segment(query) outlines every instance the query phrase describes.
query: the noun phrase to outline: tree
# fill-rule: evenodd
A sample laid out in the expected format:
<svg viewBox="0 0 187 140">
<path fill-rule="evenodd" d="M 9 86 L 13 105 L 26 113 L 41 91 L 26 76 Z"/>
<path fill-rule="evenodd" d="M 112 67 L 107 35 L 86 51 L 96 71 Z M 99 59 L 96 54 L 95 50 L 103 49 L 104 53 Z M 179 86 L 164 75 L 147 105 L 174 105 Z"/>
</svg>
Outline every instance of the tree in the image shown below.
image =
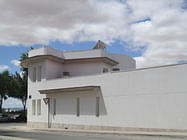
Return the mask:
<svg viewBox="0 0 187 140">
<path fill-rule="evenodd" d="M 21 70 L 22 72 L 21 76 L 20 74 L 16 72 L 15 75 L 12 75 L 10 85 L 12 86 L 9 88 L 8 95 L 11 97 L 13 97 L 21 100 L 23 105 L 24 111 L 25 116 L 26 114 L 26 109 L 27 93 L 27 85 L 28 73 L 28 69 L 21 66 Z M 24 60 L 28 58 L 28 52 L 26 53 L 22 53 L 20 57 L 20 61 Z M 28 51 L 33 49 L 32 46 Z"/>
<path fill-rule="evenodd" d="M 20 57 L 20 61 L 24 60 L 28 58 L 28 52 L 26 53 L 22 53 Z M 28 69 L 21 66 L 21 70 L 26 73 L 27 77 L 28 75 Z M 30 49 L 31 50 L 33 50 L 32 46 Z"/>
<path fill-rule="evenodd" d="M 8 93 L 8 90 L 10 82 L 10 76 L 8 71 L 3 71 L 5 72 L 0 73 L 0 112 L 2 112 L 2 107 L 3 101 L 7 99 L 8 95 L 7 97 Z"/>
<path fill-rule="evenodd" d="M 10 88 L 8 90 L 8 96 L 11 97 L 17 98 L 21 100 L 24 110 L 24 113 L 26 113 L 26 108 L 27 92 L 27 77 L 26 72 L 23 72 L 20 76 L 20 74 L 16 72 L 14 76 L 13 74 L 11 77 L 10 84 L 9 82 Z"/>
<path fill-rule="evenodd" d="M 22 75 L 20 75 L 20 74 L 16 72 L 13 78 L 15 82 L 16 84 L 17 82 L 17 92 L 14 97 L 20 99 L 22 102 L 24 109 L 24 113 L 26 113 L 26 109 L 27 93 L 27 87 L 28 83 L 27 85 L 28 77 L 28 68 L 25 68 L 21 66 Z M 24 60 L 28 58 L 28 53 L 29 51 L 34 49 L 35 48 L 31 47 L 30 48 L 26 53 L 22 53 L 20 57 L 20 61 Z"/>
<path fill-rule="evenodd" d="M 7 99 L 9 97 L 7 96 L 17 98 L 21 100 L 24 108 L 24 113 L 26 113 L 26 109 L 27 93 L 27 85 L 28 73 L 28 69 L 23 67 L 21 67 L 22 74 L 20 76 L 20 74 L 16 72 L 15 75 L 10 75 L 8 71 L 6 71 L 2 73 L 0 73 L 0 112 L 2 112 L 2 107 L 3 101 Z M 20 61 L 24 60 L 28 58 L 28 52 L 26 53 L 22 53 L 22 55 L 20 57 Z M 33 48 L 31 46 L 30 49 L 27 51 L 33 50 Z"/>
</svg>

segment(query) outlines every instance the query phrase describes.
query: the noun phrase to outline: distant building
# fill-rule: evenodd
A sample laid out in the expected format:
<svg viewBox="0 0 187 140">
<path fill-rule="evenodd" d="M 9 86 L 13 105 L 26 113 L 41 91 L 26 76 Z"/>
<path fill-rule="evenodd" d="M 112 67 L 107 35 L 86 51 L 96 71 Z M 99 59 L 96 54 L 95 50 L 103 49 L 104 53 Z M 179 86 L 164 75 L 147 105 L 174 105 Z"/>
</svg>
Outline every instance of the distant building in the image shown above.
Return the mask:
<svg viewBox="0 0 187 140">
<path fill-rule="evenodd" d="M 114 54 L 109 53 L 104 50 L 105 46 L 102 41 L 93 48 L 95 49 L 89 50 L 63 52 L 47 47 L 31 50 L 29 53 L 29 59 L 22 61 L 22 65 L 28 68 L 29 73 L 28 84 L 28 127 L 47 127 L 73 129 L 86 129 L 109 130 L 133 130 L 155 130 L 160 129 L 173 130 L 187 130 L 187 73 L 187 64 L 181 64 L 153 67 L 150 68 L 136 69 L 136 64 L 134 59 L 126 55 Z"/>
</svg>

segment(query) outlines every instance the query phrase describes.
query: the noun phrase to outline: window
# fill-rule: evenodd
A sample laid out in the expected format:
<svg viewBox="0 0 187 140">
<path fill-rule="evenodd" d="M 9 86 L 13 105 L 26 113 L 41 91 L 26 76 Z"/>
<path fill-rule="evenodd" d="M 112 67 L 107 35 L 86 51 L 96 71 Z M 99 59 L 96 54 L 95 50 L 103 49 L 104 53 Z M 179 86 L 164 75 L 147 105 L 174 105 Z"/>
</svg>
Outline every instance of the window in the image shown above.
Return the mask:
<svg viewBox="0 0 187 140">
<path fill-rule="evenodd" d="M 53 101 L 53 115 L 56 115 L 56 98 L 54 98 Z"/>
<path fill-rule="evenodd" d="M 32 115 L 36 115 L 36 100 L 32 100 Z"/>
<path fill-rule="evenodd" d="M 103 68 L 103 73 L 109 72 L 108 71 L 108 69 L 107 68 Z"/>
<path fill-rule="evenodd" d="M 36 82 L 36 67 L 34 67 L 33 70 L 33 82 Z"/>
<path fill-rule="evenodd" d="M 41 115 L 41 100 L 39 98 L 37 101 L 37 115 Z"/>
<path fill-rule="evenodd" d="M 76 115 L 79 116 L 80 116 L 80 99 L 81 98 L 77 97 L 77 111 Z"/>
<path fill-rule="evenodd" d="M 99 97 L 96 97 L 96 117 L 99 117 Z"/>
<path fill-rule="evenodd" d="M 42 67 L 40 65 L 38 68 L 38 81 L 41 81 L 41 79 Z"/>
</svg>

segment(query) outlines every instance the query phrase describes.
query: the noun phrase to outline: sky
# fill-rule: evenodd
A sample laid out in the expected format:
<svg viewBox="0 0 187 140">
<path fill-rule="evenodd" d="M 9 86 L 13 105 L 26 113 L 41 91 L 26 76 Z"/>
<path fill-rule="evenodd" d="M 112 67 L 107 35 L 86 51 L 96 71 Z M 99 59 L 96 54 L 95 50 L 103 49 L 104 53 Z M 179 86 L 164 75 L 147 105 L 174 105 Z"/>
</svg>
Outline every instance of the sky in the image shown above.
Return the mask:
<svg viewBox="0 0 187 140">
<path fill-rule="evenodd" d="M 67 0 L 39 0 L 35 1 L 31 0 L 0 0 L 0 71 L 9 70 L 13 75 L 16 71 L 20 72 L 19 61 L 20 55 L 28 50 L 30 46 L 36 48 L 44 46 L 48 46 L 62 51 L 91 49 L 99 39 L 107 44 L 106 52 L 118 53 L 128 55 L 134 58 L 137 64 L 137 68 L 163 65 L 187 62 L 187 0 Z M 22 105 L 12 99 L 10 99 L 5 102 L 4 106 L 9 107 L 11 104 L 16 102 L 18 107 Z"/>
</svg>

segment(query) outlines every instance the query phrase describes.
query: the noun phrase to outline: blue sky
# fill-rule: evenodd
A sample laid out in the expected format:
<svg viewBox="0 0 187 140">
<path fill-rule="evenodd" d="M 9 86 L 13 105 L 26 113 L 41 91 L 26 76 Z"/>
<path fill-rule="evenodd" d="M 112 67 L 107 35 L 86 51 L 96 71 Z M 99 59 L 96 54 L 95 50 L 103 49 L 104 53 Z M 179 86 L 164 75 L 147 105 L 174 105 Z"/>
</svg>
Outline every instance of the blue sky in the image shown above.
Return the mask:
<svg viewBox="0 0 187 140">
<path fill-rule="evenodd" d="M 187 0 L 127 0 L 74 0 L 66 1 L 62 0 L 57 2 L 38 0 L 34 2 L 31 0 L 24 1 L 16 0 L 0 0 L 0 68 L 0 72 L 8 69 L 11 73 L 20 72 L 19 62 L 20 54 L 28 51 L 30 45 L 36 48 L 46 45 L 62 51 L 91 49 L 99 39 L 107 44 L 107 51 L 113 53 L 118 53 L 128 55 L 134 58 L 137 63 L 137 68 L 177 63 L 187 62 L 187 12 Z M 20 102 L 9 100 L 3 106 L 11 107 L 12 105 L 21 106 Z"/>
</svg>

